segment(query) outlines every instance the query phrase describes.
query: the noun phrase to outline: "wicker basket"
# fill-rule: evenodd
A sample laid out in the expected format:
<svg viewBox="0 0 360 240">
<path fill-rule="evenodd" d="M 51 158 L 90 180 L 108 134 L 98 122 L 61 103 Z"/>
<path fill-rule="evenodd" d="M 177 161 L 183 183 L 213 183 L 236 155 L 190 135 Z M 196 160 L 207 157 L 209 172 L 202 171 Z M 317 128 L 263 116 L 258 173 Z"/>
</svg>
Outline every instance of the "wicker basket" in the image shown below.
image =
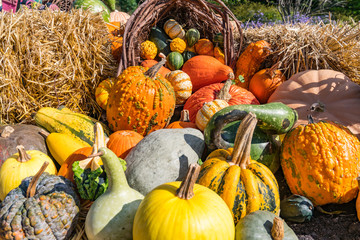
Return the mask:
<svg viewBox="0 0 360 240">
<path fill-rule="evenodd" d="M 240 53 L 243 37 L 239 22 L 234 15 L 221 0 L 214 0 L 215 4 L 205 0 L 145 0 L 136 10 L 131 16 L 126 25 L 123 37 L 124 41 L 123 48 L 123 53 L 120 60 L 117 76 L 129 66 L 135 66 L 140 64 L 140 44 L 148 38 L 152 26 L 163 26 L 164 22 L 170 18 L 174 19 L 187 29 L 191 28 L 195 28 L 199 30 L 202 38 L 212 39 L 214 34 L 221 32 L 224 37 L 224 44 L 225 64 L 234 69 L 235 65 Z M 240 35 L 240 43 L 234 43 L 233 30 L 229 23 L 231 19 L 234 23 Z"/>
</svg>

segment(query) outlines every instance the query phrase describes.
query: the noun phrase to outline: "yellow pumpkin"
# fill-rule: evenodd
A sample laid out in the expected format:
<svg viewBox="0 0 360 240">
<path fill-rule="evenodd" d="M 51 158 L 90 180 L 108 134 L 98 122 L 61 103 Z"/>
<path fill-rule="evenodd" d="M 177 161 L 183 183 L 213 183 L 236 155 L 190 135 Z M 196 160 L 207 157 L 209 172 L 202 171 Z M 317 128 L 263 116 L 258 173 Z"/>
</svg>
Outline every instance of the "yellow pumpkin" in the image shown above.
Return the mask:
<svg viewBox="0 0 360 240">
<path fill-rule="evenodd" d="M 158 50 L 155 44 L 155 43 L 152 42 L 148 40 L 144 41 L 146 42 L 141 43 L 140 50 L 140 54 L 141 58 L 148 60 L 151 60 L 155 58 L 157 54 Z"/>
<path fill-rule="evenodd" d="M 108 100 L 111 89 L 114 84 L 113 79 L 110 78 L 108 79 L 101 81 L 98 86 L 95 90 L 95 99 L 98 104 L 102 109 L 106 110 Z"/>
<path fill-rule="evenodd" d="M 176 52 L 183 53 L 185 51 L 186 47 L 186 43 L 183 39 L 179 38 L 176 38 L 171 41 L 170 46 L 171 51 Z"/>
<path fill-rule="evenodd" d="M 139 207 L 135 216 L 133 228 L 133 240 L 140 240 L 175 239 L 187 240 L 200 239 L 207 240 L 233 240 L 235 237 L 235 229 L 233 220 L 230 212 L 226 204 L 216 193 L 205 187 L 195 184 L 200 168 L 198 164 L 191 164 L 184 181 L 167 183 L 159 186 L 146 195 Z"/>
<path fill-rule="evenodd" d="M 57 171 L 54 163 L 49 156 L 42 152 L 37 150 L 30 150 L 26 151 L 22 145 L 18 145 L 17 148 L 18 152 L 9 158 L 5 160 L 5 161 L 0 170 L 0 200 L 2 201 L 10 191 L 18 187 L 23 179 L 30 176 L 34 176 L 39 170 L 45 162 L 48 162 L 49 164 L 45 171 L 51 174 L 56 175 Z"/>
<path fill-rule="evenodd" d="M 197 112 L 195 122 L 198 128 L 202 131 L 204 130 L 211 117 L 217 112 L 222 109 L 230 105 L 228 103 L 226 100 L 218 99 L 216 99 L 213 101 L 205 103 L 201 109 Z"/>
<path fill-rule="evenodd" d="M 176 100 L 176 104 L 182 104 L 191 96 L 192 92 L 192 83 L 190 77 L 184 72 L 180 70 L 174 70 L 176 71 L 172 71 L 165 75 L 165 78 L 170 82 L 174 89 L 175 93 Z"/>
<path fill-rule="evenodd" d="M 170 19 L 166 21 L 163 28 L 164 28 L 165 33 L 172 39 L 179 38 L 184 39 L 185 35 L 185 32 L 181 25 L 175 20 L 174 19 Z"/>
</svg>

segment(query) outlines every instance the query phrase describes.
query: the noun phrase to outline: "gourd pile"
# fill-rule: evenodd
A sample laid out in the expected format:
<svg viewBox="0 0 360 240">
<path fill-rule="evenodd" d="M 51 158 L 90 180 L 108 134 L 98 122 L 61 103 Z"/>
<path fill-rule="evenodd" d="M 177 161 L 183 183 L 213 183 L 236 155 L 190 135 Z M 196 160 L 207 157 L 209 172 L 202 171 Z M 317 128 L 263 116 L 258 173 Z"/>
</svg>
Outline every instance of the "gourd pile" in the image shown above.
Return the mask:
<svg viewBox="0 0 360 240">
<path fill-rule="evenodd" d="M 238 57 L 226 55 L 234 50 L 226 49 L 229 25 L 213 35 L 194 27 L 188 27 L 171 17 L 165 18 L 149 29 L 147 38 L 139 42 L 139 51 L 130 51 L 139 64 L 123 63 L 128 56 L 127 47 L 129 24 L 124 27 L 124 13 L 112 12 L 107 34 L 113 45 L 109 50 L 119 61 L 119 75 L 97 83 L 93 92 L 96 103 L 105 111 L 106 121 L 99 121 L 91 116 L 66 108 L 41 107 L 33 117 L 36 125 L 22 124 L 0 126 L 0 239 L 127 239 L 142 240 L 165 239 L 220 239 L 224 240 L 259 239 L 298 239 L 295 233 L 286 223 L 311 221 L 314 207 L 331 203 L 340 204 L 349 202 L 357 197 L 359 188 L 357 177 L 360 173 L 360 124 L 357 118 L 360 112 L 352 106 L 360 101 L 360 87 L 343 74 L 329 69 L 303 71 L 286 80 L 278 64 L 265 68 L 263 62 L 274 53 L 271 44 L 264 40 L 255 41 L 247 45 Z M 292 195 L 281 199 L 278 183 L 274 173 L 282 170 Z M 174 114 L 178 109 L 182 110 L 180 118 Z M 360 217 L 360 199 L 357 210 Z M 127 21 L 134 21 L 134 15 Z"/>
</svg>

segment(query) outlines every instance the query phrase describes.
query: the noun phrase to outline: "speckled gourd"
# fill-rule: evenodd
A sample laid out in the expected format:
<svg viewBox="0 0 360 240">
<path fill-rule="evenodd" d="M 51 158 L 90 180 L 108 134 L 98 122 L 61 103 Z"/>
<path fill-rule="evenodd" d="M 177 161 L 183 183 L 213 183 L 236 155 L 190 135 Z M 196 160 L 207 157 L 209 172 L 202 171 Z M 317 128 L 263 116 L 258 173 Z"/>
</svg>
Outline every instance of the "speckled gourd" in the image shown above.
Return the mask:
<svg viewBox="0 0 360 240">
<path fill-rule="evenodd" d="M 86 217 L 85 226 L 85 231 L 89 240 L 121 239 L 132 240 L 132 228 L 135 215 L 138 207 L 143 198 L 141 194 L 135 190 L 129 187 L 123 170 L 120 162 L 115 154 L 107 148 L 99 148 L 99 154 L 101 156 L 109 182 L 108 188 L 105 193 L 96 199 L 92 205 Z"/>
<path fill-rule="evenodd" d="M 60 240 L 69 239 L 77 223 L 80 203 L 75 191 L 74 185 L 68 180 L 59 176 L 42 173 L 48 165 L 44 164 L 35 176 L 26 178 L 23 180 L 19 187 L 11 191 L 0 205 L 0 239 L 31 239 L 38 240 L 42 239 L 51 240 Z"/>
</svg>

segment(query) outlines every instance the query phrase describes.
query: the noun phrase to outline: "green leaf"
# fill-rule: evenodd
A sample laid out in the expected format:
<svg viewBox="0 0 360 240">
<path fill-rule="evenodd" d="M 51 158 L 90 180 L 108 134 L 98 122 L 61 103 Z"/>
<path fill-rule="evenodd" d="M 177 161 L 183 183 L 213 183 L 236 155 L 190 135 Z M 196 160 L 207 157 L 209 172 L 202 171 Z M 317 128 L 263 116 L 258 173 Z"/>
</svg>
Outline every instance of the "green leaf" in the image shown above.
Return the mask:
<svg viewBox="0 0 360 240">
<path fill-rule="evenodd" d="M 203 162 L 200 158 L 197 162 L 200 166 L 204 163 Z"/>
<path fill-rule="evenodd" d="M 241 83 L 244 83 L 245 81 L 244 77 L 241 75 L 240 76 L 239 74 L 238 79 Z"/>
</svg>

